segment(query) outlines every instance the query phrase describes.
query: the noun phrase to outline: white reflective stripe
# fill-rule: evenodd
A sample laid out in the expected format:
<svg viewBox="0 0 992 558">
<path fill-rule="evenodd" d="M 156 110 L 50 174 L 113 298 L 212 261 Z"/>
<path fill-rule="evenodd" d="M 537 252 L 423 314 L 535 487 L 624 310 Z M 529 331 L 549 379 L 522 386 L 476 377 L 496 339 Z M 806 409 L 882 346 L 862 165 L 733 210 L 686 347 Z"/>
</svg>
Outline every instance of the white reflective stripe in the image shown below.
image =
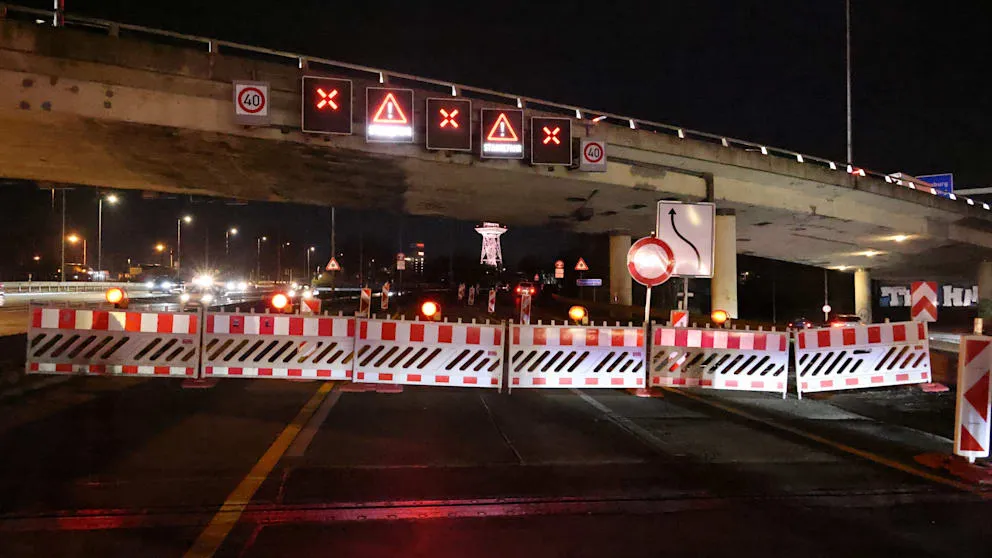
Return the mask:
<svg viewBox="0 0 992 558">
<path fill-rule="evenodd" d="M 728 332 L 724 330 L 718 330 L 714 332 L 713 339 L 713 348 L 726 349 L 728 345 Z"/>
<path fill-rule="evenodd" d="M 74 329 L 81 330 L 91 330 L 93 325 L 93 310 L 77 310 L 75 313 L 75 322 Z"/>
<path fill-rule="evenodd" d="M 305 318 L 303 325 L 303 335 L 308 336 L 317 336 L 319 333 L 319 318 Z"/>
<path fill-rule="evenodd" d="M 215 315 L 214 320 L 213 333 L 226 334 L 230 332 L 230 322 L 231 316 L 225 315 Z"/>
<path fill-rule="evenodd" d="M 426 324 L 424 328 L 424 344 L 434 344 L 438 343 L 438 334 L 439 330 L 438 328 L 438 324 Z"/>
<path fill-rule="evenodd" d="M 126 324 L 126 312 L 116 311 L 110 311 L 108 318 L 108 331 L 124 331 Z"/>
<path fill-rule="evenodd" d="M 891 324 L 887 324 L 880 327 L 880 339 L 882 344 L 890 344 L 894 342 L 893 326 Z"/>
<path fill-rule="evenodd" d="M 382 336 L 381 326 L 381 322 L 370 320 L 366 322 L 367 326 L 367 340 L 381 340 Z"/>
<path fill-rule="evenodd" d="M 190 314 L 177 313 L 173 315 L 173 333 L 189 333 L 190 325 Z"/>
<path fill-rule="evenodd" d="M 349 319 L 345 318 L 334 318 L 333 321 L 332 332 L 335 337 L 348 337 L 348 327 Z"/>
<path fill-rule="evenodd" d="M 699 330 L 688 330 L 687 333 L 687 338 L 686 347 L 700 347 L 701 343 L 701 338 L 702 332 Z"/>
<path fill-rule="evenodd" d="M 261 316 L 257 315 L 250 315 L 244 317 L 244 333 L 247 335 L 258 335 L 260 332 Z"/>
<path fill-rule="evenodd" d="M 157 332 L 158 322 L 158 314 L 154 313 L 140 313 L 140 332 Z"/>
<path fill-rule="evenodd" d="M 675 329 L 666 328 L 661 330 L 661 346 L 675 346 L 675 336 L 676 332 Z"/>
<path fill-rule="evenodd" d="M 55 371 L 56 367 L 54 363 L 38 363 L 38 371 L 52 372 Z"/>
<path fill-rule="evenodd" d="M 395 342 L 400 343 L 410 343 L 411 328 L 412 330 L 411 324 L 404 322 L 389 322 L 395 324 Z"/>
<path fill-rule="evenodd" d="M 273 334 L 278 335 L 289 335 L 290 318 L 286 317 L 276 317 L 274 321 L 273 328 Z"/>
<path fill-rule="evenodd" d="M 42 309 L 41 328 L 57 328 L 59 324 L 59 309 L 50 309 L 46 308 Z"/>
<path fill-rule="evenodd" d="M 742 350 L 754 350 L 754 339 L 756 334 L 752 333 L 740 333 L 740 339 L 739 348 Z"/>
</svg>

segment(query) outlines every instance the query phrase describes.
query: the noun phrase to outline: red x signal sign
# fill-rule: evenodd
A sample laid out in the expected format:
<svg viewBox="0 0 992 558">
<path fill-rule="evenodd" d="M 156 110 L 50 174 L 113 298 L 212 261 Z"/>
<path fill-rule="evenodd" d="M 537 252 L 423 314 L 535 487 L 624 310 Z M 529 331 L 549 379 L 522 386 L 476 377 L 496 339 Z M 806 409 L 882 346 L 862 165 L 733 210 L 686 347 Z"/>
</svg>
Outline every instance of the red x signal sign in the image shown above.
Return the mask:
<svg viewBox="0 0 992 558">
<path fill-rule="evenodd" d="M 531 117 L 531 160 L 533 164 L 556 165 L 572 165 L 571 119 L 559 117 Z"/>
<path fill-rule="evenodd" d="M 441 129 L 449 125 L 454 128 L 458 128 L 459 126 L 456 118 L 459 113 L 459 109 L 452 109 L 450 113 L 443 108 L 438 110 L 442 118 L 440 125 Z"/>
<path fill-rule="evenodd" d="M 334 99 L 338 96 L 339 93 L 337 89 L 333 89 L 328 93 L 321 88 L 317 87 L 316 91 L 319 97 L 316 107 L 318 109 L 324 109 L 325 107 L 329 107 L 333 110 L 337 110 L 339 106 Z"/>
<path fill-rule="evenodd" d="M 446 97 L 444 98 L 427 98 L 426 103 L 426 113 L 428 120 L 426 127 L 426 149 L 435 150 L 472 151 L 472 140 L 471 101 L 466 99 Z"/>
</svg>

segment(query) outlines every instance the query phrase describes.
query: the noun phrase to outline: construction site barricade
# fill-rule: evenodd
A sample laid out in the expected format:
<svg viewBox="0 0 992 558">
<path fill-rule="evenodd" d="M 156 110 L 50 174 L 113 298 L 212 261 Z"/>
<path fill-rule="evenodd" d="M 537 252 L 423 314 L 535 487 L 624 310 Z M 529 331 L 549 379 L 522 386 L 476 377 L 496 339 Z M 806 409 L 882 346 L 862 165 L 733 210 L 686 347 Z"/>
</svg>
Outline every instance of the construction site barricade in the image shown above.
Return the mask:
<svg viewBox="0 0 992 558">
<path fill-rule="evenodd" d="M 798 393 L 816 392 L 930 382 L 931 369 L 926 322 L 902 322 L 870 325 L 857 325 L 801 330 L 796 334 L 795 361 Z"/>
<path fill-rule="evenodd" d="M 686 328 L 666 326 L 654 326 L 649 371 L 649 386 L 654 387 L 696 387 L 733 390 L 785 393 L 788 387 L 788 332 L 700 328 Z"/>
<path fill-rule="evenodd" d="M 86 309 L 49 306 L 31 306 L 27 341 L 26 372 L 32 374 L 128 375 L 159 377 L 179 377 L 188 378 L 196 376 L 200 353 L 199 327 L 201 316 L 199 312 L 149 312 L 103 309 Z"/>
<path fill-rule="evenodd" d="M 402 319 L 361 319 L 358 324 L 355 354 L 355 382 L 397 384 L 502 388 L 505 337 L 503 324 L 411 321 Z"/>
<path fill-rule="evenodd" d="M 203 377 L 288 378 L 301 378 L 327 380 L 351 380 L 353 369 L 355 318 L 343 316 L 300 316 L 290 315 L 208 312 L 205 317 L 203 344 Z"/>
<path fill-rule="evenodd" d="M 511 335 L 508 378 L 510 388 L 547 388 L 570 387 L 593 388 L 643 388 L 645 384 L 645 331 L 643 327 L 602 326 L 510 324 Z"/>
</svg>

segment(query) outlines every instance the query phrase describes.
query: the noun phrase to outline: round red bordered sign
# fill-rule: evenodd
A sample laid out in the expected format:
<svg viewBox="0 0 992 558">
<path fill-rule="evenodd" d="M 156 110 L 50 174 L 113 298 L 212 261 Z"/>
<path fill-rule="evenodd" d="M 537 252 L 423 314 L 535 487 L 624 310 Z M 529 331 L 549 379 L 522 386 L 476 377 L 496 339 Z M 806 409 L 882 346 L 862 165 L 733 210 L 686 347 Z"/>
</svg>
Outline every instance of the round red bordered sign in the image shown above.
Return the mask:
<svg viewBox="0 0 992 558">
<path fill-rule="evenodd" d="M 651 237 L 646 237 L 640 239 L 633 244 L 628 252 L 627 259 L 627 267 L 630 274 L 635 281 L 648 287 L 652 287 L 662 284 L 670 278 L 674 270 L 675 260 L 672 250 L 666 243 L 659 239 Z"/>
<path fill-rule="evenodd" d="M 591 142 L 587 144 L 584 150 L 583 155 L 586 161 L 593 164 L 598 163 L 602 160 L 605 151 L 600 143 Z"/>
<path fill-rule="evenodd" d="M 265 108 L 266 102 L 265 95 L 259 88 L 253 87 L 246 87 L 240 91 L 238 98 L 238 104 L 240 109 L 248 113 L 253 114 L 260 112 Z"/>
</svg>

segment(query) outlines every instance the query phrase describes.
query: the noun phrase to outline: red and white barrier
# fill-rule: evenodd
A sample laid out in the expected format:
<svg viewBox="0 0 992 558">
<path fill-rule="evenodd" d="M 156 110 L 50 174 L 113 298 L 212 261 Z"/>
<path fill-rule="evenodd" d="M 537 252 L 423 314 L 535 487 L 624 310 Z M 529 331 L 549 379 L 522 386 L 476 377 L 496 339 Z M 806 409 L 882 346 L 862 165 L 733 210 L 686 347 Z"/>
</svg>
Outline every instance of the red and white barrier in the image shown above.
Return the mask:
<svg viewBox="0 0 992 558">
<path fill-rule="evenodd" d="M 529 325 L 531 320 L 531 310 L 532 306 L 531 295 L 528 293 L 522 293 L 520 300 L 520 324 Z"/>
<path fill-rule="evenodd" d="M 359 321 L 355 352 L 355 382 L 424 385 L 484 387 L 502 387 L 504 344 L 504 330 L 502 324 L 488 324 L 408 321 L 404 320 L 372 319 Z"/>
<path fill-rule="evenodd" d="M 913 282 L 911 285 L 911 319 L 914 321 L 921 321 L 932 322 L 937 320 L 937 289 L 938 287 L 936 282 Z"/>
<path fill-rule="evenodd" d="M 644 328 L 631 326 L 625 327 L 591 326 L 511 324 L 509 375 L 510 388 L 554 388 L 558 387 L 643 388 L 645 384 L 644 364 L 645 354 Z"/>
<path fill-rule="evenodd" d="M 654 387 L 698 387 L 734 390 L 786 393 L 788 372 L 788 332 L 716 329 L 708 328 L 680 328 L 663 326 L 654 328 L 649 369 L 649 386 Z"/>
<path fill-rule="evenodd" d="M 963 336 L 960 343 L 956 409 L 956 418 L 954 444 L 954 454 L 968 458 L 970 462 L 977 458 L 984 458 L 990 456 L 990 411 L 992 411 L 992 385 L 990 385 L 990 376 L 992 368 L 992 338 L 983 336 Z"/>
<path fill-rule="evenodd" d="M 689 326 L 688 320 L 689 316 L 689 312 L 682 310 L 670 310 L 670 319 L 669 326 L 677 328 L 685 328 Z"/>
<path fill-rule="evenodd" d="M 119 310 L 83 309 L 32 306 L 30 310 L 31 321 L 29 325 L 26 367 L 28 373 L 58 373 L 100 375 L 131 375 L 169 377 L 195 377 L 199 360 L 199 313 L 143 312 Z"/>
<path fill-rule="evenodd" d="M 488 301 L 488 313 L 492 314 L 495 312 L 496 300 L 496 289 L 492 288 L 489 292 Z"/>
<path fill-rule="evenodd" d="M 203 341 L 203 377 L 296 378 L 343 380 L 352 378 L 354 348 L 355 318 L 340 316 L 300 316 L 268 314 L 217 313 L 210 312 L 206 314 Z"/>
<path fill-rule="evenodd" d="M 361 317 L 369 318 L 371 305 L 371 288 L 362 288 L 360 291 L 360 306 L 357 315 Z"/>
<path fill-rule="evenodd" d="M 796 333 L 795 364 L 797 375 L 798 393 L 876 387 L 929 382 L 931 378 L 930 358 L 926 324 L 922 322 L 903 322 L 869 325 L 861 325 L 802 330 Z"/>
</svg>

